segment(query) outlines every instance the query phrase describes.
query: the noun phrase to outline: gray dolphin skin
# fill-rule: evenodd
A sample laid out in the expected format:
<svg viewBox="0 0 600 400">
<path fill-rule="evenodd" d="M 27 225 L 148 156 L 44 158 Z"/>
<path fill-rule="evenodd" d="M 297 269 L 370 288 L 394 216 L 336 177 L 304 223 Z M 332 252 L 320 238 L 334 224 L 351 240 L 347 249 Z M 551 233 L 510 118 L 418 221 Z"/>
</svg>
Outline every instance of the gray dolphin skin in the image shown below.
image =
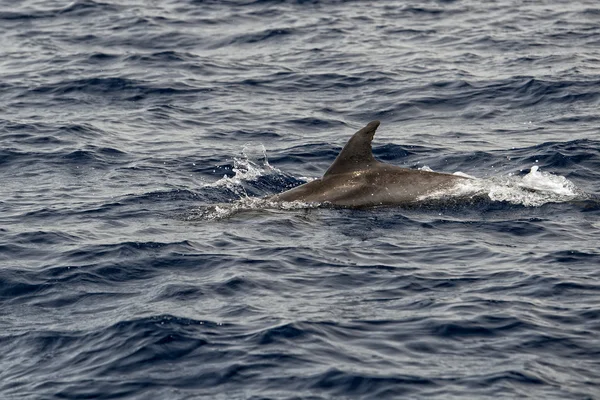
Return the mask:
<svg viewBox="0 0 600 400">
<path fill-rule="evenodd" d="M 375 132 L 380 124 L 380 121 L 372 121 L 352 136 L 322 178 L 318 179 L 271 197 L 269 200 L 276 202 L 284 202 L 299 201 L 309 203 L 328 203 L 338 207 L 357 208 L 402 205 L 415 204 L 421 196 L 449 188 L 458 182 L 469 178 L 449 174 L 409 169 L 380 162 L 373 157 L 371 145 Z"/>
</svg>

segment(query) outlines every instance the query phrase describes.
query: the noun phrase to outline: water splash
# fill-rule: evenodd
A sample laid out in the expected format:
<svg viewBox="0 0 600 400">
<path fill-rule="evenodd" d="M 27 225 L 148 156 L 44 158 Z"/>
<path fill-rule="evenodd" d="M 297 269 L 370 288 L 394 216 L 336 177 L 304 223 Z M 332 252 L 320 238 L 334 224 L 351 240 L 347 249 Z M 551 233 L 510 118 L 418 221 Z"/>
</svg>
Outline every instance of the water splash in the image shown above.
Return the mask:
<svg viewBox="0 0 600 400">
<path fill-rule="evenodd" d="M 530 207 L 537 207 L 549 203 L 558 203 L 571 201 L 575 199 L 585 198 L 585 193 L 576 187 L 573 183 L 563 176 L 540 171 L 538 166 L 533 166 L 528 174 L 521 177 L 512 175 L 482 179 L 474 179 L 461 181 L 452 189 L 437 192 L 424 196 L 419 200 L 427 200 L 450 197 L 461 198 L 474 198 L 480 196 L 487 196 L 491 201 L 502 202 Z"/>
<path fill-rule="evenodd" d="M 575 196 L 579 194 L 579 191 L 574 184 L 565 177 L 564 176 L 556 175 L 546 172 L 540 172 L 538 166 L 532 166 L 530 172 L 521 179 L 521 187 L 530 188 L 539 191 L 544 191 L 566 196 Z"/>
<path fill-rule="evenodd" d="M 262 176 L 273 173 L 280 173 L 281 171 L 273 167 L 269 164 L 265 146 L 261 144 L 257 146 L 255 145 L 246 144 L 242 147 L 241 155 L 233 158 L 233 166 L 232 171 L 235 175 L 231 176 L 225 175 L 220 179 L 212 183 L 206 184 L 205 187 L 226 188 L 237 194 L 241 197 L 248 197 L 243 185 L 244 182 L 252 181 L 256 180 Z"/>
<path fill-rule="evenodd" d="M 229 218 L 234 215 L 244 212 L 269 209 L 286 210 L 316 208 L 322 206 L 318 204 L 311 204 L 298 201 L 290 202 L 271 202 L 268 197 L 253 197 L 248 194 L 245 186 L 250 182 L 256 183 L 260 178 L 272 175 L 278 180 L 286 175 L 280 170 L 270 165 L 264 144 L 255 145 L 245 144 L 239 156 L 233 158 L 232 176 L 225 175 L 220 179 L 203 187 L 225 189 L 234 193 L 239 198 L 229 203 L 224 203 L 199 207 L 188 212 L 183 218 L 188 221 L 211 220 L 220 220 Z M 306 178 L 299 178 L 304 181 L 310 181 L 314 178 Z"/>
</svg>

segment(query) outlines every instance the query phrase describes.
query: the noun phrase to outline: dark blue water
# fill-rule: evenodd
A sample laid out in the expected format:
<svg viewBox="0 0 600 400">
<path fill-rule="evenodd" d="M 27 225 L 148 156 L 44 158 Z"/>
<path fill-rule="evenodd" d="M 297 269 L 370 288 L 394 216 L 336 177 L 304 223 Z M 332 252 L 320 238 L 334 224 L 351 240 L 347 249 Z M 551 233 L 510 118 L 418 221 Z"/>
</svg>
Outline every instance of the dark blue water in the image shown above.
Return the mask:
<svg viewBox="0 0 600 400">
<path fill-rule="evenodd" d="M 476 399 L 481 398 L 600 399 L 600 5 L 595 1 L 282 1 L 100 1 L 4 0 L 0 2 L 0 397 L 4 399 L 386 399 L 407 398 Z M 407 208 L 352 210 L 294 204 L 271 206 L 260 199 L 322 175 L 351 134 L 374 118 L 383 122 L 374 140 L 374 156 L 391 164 L 476 176 L 457 201 L 430 202 Z"/>
</svg>

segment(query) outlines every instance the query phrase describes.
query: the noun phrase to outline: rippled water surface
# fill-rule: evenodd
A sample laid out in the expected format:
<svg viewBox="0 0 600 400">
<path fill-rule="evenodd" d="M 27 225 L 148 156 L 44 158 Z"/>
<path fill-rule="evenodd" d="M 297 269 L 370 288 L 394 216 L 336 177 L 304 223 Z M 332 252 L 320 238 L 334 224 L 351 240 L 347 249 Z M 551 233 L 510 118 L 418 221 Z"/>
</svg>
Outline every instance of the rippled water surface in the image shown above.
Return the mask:
<svg viewBox="0 0 600 400">
<path fill-rule="evenodd" d="M 475 398 L 600 399 L 600 6 L 596 1 L 251 1 L 0 1 L 0 397 L 6 399 L 318 399 Z M 441 202 L 425 199 L 417 205 L 356 210 L 294 203 L 272 204 L 261 199 L 321 176 L 353 132 L 375 118 L 382 122 L 372 145 L 376 158 L 393 165 L 474 176 L 468 187 Z"/>
</svg>

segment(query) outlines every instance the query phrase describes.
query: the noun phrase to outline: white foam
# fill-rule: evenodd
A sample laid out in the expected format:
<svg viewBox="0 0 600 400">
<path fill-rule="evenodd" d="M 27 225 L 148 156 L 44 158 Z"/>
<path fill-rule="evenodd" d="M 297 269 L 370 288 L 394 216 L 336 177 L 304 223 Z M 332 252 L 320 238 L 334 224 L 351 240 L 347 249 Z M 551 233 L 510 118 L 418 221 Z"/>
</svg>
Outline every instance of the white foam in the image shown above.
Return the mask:
<svg viewBox="0 0 600 400">
<path fill-rule="evenodd" d="M 459 176 L 472 179 L 476 179 L 476 177 L 462 172 L 460 171 L 456 171 L 458 172 L 454 172 L 453 175 Z"/>
<path fill-rule="evenodd" d="M 245 197 L 231 203 L 219 204 L 219 205 L 204 207 L 193 210 L 186 216 L 186 220 L 190 221 L 201 220 L 223 220 L 241 212 L 249 211 L 270 209 L 287 210 L 291 210 L 313 208 L 317 208 L 322 205 L 315 203 L 305 203 L 300 201 L 286 202 L 274 202 L 264 198 L 259 198 Z"/>
<path fill-rule="evenodd" d="M 578 190 L 573 183 L 563 176 L 555 175 L 545 172 L 540 172 L 538 166 L 532 166 L 530 172 L 522 178 L 521 186 L 541 191 L 548 191 L 556 194 L 568 196 L 574 196 L 578 194 Z"/>
<path fill-rule="evenodd" d="M 452 188 L 423 196 L 420 200 L 424 200 L 449 197 L 468 197 L 473 198 L 477 196 L 486 195 L 491 201 L 506 202 L 531 207 L 540 206 L 547 203 L 557 203 L 570 201 L 584 195 L 573 183 L 563 176 L 553 174 L 546 172 L 541 172 L 537 166 L 533 166 L 528 174 L 522 177 L 512 175 L 480 179 L 472 179 L 461 181 Z"/>
<path fill-rule="evenodd" d="M 242 149 L 241 156 L 233 158 L 234 165 L 232 169 L 234 176 L 229 176 L 225 175 L 220 179 L 212 183 L 206 184 L 205 187 L 225 187 L 242 197 L 247 197 L 247 194 L 242 186 L 243 182 L 254 181 L 260 177 L 271 173 L 280 171 L 269 164 L 265 148 L 262 144 L 253 148 L 251 145 L 247 144 Z"/>
<path fill-rule="evenodd" d="M 475 179 L 475 177 L 468 174 L 464 173 L 460 171 L 458 171 L 453 173 L 453 175 L 455 175 L 468 178 Z M 426 166 L 420 167 L 417 169 L 421 171 L 431 172 L 435 172 L 434 170 L 429 167 L 430 166 L 424 165 Z"/>
</svg>

